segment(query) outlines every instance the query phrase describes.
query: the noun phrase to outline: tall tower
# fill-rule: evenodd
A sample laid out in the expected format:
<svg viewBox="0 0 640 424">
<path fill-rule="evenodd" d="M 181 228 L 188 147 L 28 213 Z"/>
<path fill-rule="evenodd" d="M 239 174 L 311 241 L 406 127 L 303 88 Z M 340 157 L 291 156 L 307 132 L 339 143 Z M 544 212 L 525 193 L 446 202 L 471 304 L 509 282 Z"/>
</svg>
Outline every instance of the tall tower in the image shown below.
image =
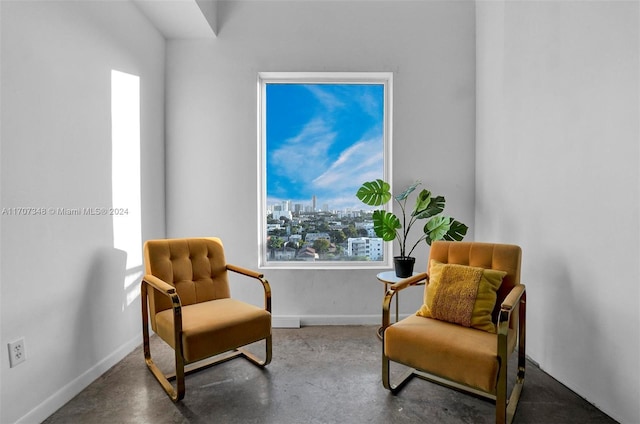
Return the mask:
<svg viewBox="0 0 640 424">
<path fill-rule="evenodd" d="M 315 212 L 316 212 L 316 202 L 317 200 L 316 195 L 313 195 L 312 198 L 312 211 Z"/>
</svg>

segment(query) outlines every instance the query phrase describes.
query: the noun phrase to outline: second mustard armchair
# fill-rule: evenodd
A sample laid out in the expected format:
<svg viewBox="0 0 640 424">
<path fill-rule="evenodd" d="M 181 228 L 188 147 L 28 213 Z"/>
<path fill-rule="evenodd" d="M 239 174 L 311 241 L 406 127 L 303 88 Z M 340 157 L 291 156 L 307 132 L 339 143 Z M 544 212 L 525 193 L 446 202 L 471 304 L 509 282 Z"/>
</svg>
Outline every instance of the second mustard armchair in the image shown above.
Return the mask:
<svg viewBox="0 0 640 424">
<path fill-rule="evenodd" d="M 383 302 L 383 338 L 382 377 L 384 387 L 397 394 L 413 376 L 490 399 L 496 403 L 496 423 L 512 422 L 524 382 L 525 372 L 525 336 L 526 296 L 525 287 L 520 281 L 521 248 L 513 245 L 472 242 L 437 241 L 431 245 L 428 271 L 408 278 L 390 287 Z M 424 302 L 418 313 L 391 325 L 389 313 L 392 298 L 401 290 L 425 281 Z M 507 398 L 507 376 L 509 357 L 517 350 L 517 366 L 512 394 Z M 395 385 L 390 380 L 390 362 L 396 362 L 411 368 Z"/>
<path fill-rule="evenodd" d="M 244 357 L 260 367 L 270 363 L 272 354 L 271 311 L 271 293 L 269 284 L 261 273 L 226 263 L 222 241 L 218 238 L 184 238 L 178 239 L 148 240 L 144 245 L 145 274 L 141 286 L 143 346 L 145 359 L 147 366 L 174 402 L 185 396 L 185 374 L 240 356 Z M 262 285 L 264 292 L 264 308 L 230 298 L 229 272 L 255 280 Z M 149 321 L 153 331 L 175 351 L 175 373 L 164 374 L 154 362 L 151 356 L 149 337 Z M 265 356 L 261 359 L 241 347 L 261 340 L 265 341 Z M 176 388 L 170 382 L 176 379 Z"/>
</svg>

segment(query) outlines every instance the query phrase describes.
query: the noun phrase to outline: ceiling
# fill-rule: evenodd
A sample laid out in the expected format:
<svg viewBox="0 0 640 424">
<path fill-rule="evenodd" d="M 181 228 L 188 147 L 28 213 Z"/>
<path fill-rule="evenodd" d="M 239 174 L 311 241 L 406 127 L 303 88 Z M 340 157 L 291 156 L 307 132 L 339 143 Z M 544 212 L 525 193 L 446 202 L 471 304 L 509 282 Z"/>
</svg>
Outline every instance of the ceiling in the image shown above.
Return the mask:
<svg viewBox="0 0 640 424">
<path fill-rule="evenodd" d="M 217 33 L 217 0 L 131 0 L 162 34 L 167 39 L 215 38 Z"/>
</svg>

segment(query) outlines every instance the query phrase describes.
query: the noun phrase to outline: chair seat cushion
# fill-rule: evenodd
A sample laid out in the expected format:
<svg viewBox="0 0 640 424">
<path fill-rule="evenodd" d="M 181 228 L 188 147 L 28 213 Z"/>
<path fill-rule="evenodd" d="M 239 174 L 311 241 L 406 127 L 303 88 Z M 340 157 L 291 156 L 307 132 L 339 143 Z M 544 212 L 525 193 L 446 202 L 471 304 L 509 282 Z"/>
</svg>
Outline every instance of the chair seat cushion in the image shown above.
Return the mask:
<svg viewBox="0 0 640 424">
<path fill-rule="evenodd" d="M 406 318 L 388 327 L 384 335 L 384 350 L 387 357 L 391 360 L 431 374 L 465 384 L 471 387 L 495 394 L 495 390 L 499 367 L 497 349 L 497 335 L 484 331 L 430 318 L 414 315 Z M 516 344 L 516 337 L 514 331 L 510 330 L 507 339 L 507 352 L 513 352 Z"/>
<path fill-rule="evenodd" d="M 266 310 L 244 302 L 229 298 L 203 302 L 182 307 L 182 332 L 183 354 L 185 359 L 188 363 L 193 362 L 249 344 L 267 337 L 271 334 L 271 314 Z M 157 333 L 161 338 L 175 349 L 173 323 L 173 313 L 170 309 L 160 312 L 156 315 Z"/>
</svg>

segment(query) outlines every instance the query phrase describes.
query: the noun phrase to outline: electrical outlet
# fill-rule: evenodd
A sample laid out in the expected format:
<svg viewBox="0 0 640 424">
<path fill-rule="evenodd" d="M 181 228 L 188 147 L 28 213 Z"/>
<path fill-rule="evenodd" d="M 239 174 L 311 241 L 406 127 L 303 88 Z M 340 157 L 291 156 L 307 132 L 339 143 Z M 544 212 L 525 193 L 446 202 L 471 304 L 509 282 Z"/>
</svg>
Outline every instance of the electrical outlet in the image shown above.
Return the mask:
<svg viewBox="0 0 640 424">
<path fill-rule="evenodd" d="M 10 364 L 11 368 L 16 366 L 26 360 L 25 352 L 24 339 L 22 338 L 15 341 L 8 343 Z"/>
</svg>

